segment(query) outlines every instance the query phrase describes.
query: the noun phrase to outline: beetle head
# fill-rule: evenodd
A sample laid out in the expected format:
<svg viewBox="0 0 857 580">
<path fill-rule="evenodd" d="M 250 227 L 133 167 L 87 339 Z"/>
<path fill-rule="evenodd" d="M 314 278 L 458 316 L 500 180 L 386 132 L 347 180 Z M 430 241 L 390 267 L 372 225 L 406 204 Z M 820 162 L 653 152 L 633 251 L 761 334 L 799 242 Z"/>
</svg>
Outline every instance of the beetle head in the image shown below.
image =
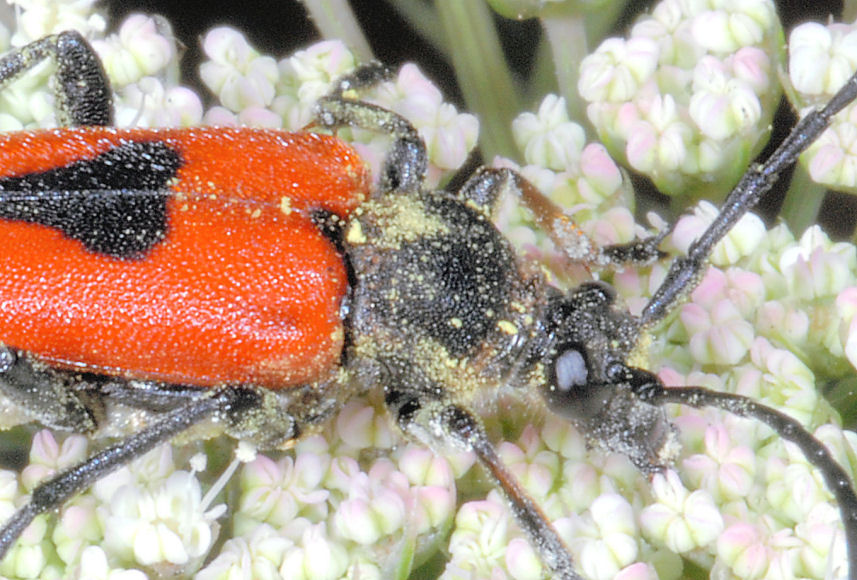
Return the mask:
<svg viewBox="0 0 857 580">
<path fill-rule="evenodd" d="M 575 423 L 596 442 L 609 450 L 625 454 L 639 469 L 649 472 L 660 470 L 671 462 L 678 447 L 673 427 L 669 422 L 662 407 L 647 401 L 647 392 L 659 389 L 662 385 L 658 377 L 646 370 L 630 366 L 627 362 L 637 345 L 640 329 L 637 318 L 617 306 L 613 289 L 603 282 L 587 282 L 563 295 L 556 294 L 550 301 L 544 317 L 545 340 L 540 349 L 544 375 L 540 383 L 541 392 L 549 409 Z"/>
</svg>

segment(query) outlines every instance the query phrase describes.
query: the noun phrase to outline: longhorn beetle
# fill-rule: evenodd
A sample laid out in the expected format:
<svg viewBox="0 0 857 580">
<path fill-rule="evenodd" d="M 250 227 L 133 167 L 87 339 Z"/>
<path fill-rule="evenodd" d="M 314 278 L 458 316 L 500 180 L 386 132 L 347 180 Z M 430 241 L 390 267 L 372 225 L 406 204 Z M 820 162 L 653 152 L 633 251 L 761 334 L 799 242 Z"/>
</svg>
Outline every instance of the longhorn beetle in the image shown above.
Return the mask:
<svg viewBox="0 0 857 580">
<path fill-rule="evenodd" d="M 97 57 L 79 33 L 66 32 L 37 41 L 0 60 L 0 82 L 7 83 L 46 57 L 55 57 L 63 115 L 70 128 L 5 134 L 0 139 L 0 241 L 5 249 L 0 278 L 0 388 L 6 396 L 50 427 L 86 432 L 98 429 L 110 404 L 140 407 L 156 417 L 137 432 L 39 485 L 0 531 L 0 555 L 5 554 L 35 516 L 59 506 L 98 479 L 203 420 L 215 419 L 232 435 L 269 448 L 286 447 L 330 418 L 354 393 L 380 388 L 392 419 L 405 435 L 433 447 L 452 446 L 473 451 L 508 501 L 515 518 L 554 578 L 580 578 L 560 535 L 503 464 L 471 404 L 479 391 L 503 384 L 538 391 L 551 411 L 568 418 L 607 448 L 624 454 L 643 472 L 661 471 L 670 461 L 675 435 L 662 406 L 668 403 L 715 407 L 762 421 L 795 444 L 820 471 L 839 504 L 846 531 L 850 578 L 857 578 L 857 499 L 850 478 L 825 448 L 796 421 L 748 398 L 695 387 L 667 388 L 656 375 L 629 362 L 642 333 L 657 324 L 698 284 L 712 248 L 857 93 L 857 75 L 823 108 L 807 116 L 763 165 L 753 165 L 728 197 L 719 215 L 683 256 L 675 258 L 665 279 L 638 317 L 620 308 L 607 284 L 590 281 L 564 293 L 547 283 L 540 272 L 520 259 L 490 220 L 501 191 L 512 188 L 555 240 L 580 239 L 582 257 L 600 264 L 647 263 L 660 257 L 658 236 L 598 249 L 588 243 L 561 210 L 512 170 L 482 168 L 454 193 L 424 190 L 426 147 L 412 125 L 396 113 L 349 97 L 389 77 L 386 67 L 370 64 L 341 79 L 317 107 L 317 125 L 333 129 L 347 125 L 390 134 L 393 140 L 376 188 L 370 188 L 360 159 L 343 141 L 314 134 L 247 129 L 111 129 L 111 90 Z M 284 193 L 275 182 L 297 185 Z"/>
</svg>

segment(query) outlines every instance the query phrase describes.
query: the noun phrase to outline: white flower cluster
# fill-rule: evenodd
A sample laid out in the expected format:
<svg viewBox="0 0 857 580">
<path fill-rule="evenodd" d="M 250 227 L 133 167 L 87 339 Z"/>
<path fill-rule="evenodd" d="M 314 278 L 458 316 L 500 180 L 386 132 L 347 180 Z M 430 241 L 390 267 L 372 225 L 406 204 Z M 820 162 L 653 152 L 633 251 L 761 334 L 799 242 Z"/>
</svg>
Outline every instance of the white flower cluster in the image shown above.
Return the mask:
<svg viewBox="0 0 857 580">
<path fill-rule="evenodd" d="M 323 41 L 278 62 L 255 51 L 238 31 L 227 28 L 217 28 L 208 33 L 202 43 L 209 60 L 201 66 L 201 78 L 218 97 L 222 106 L 213 108 L 206 114 L 205 121 L 210 124 L 263 126 L 299 130 L 307 126 L 312 120 L 315 103 L 330 90 L 333 81 L 354 69 L 357 63 L 344 44 L 338 41 Z M 452 105 L 444 102 L 441 93 L 415 66 L 408 64 L 400 69 L 396 78 L 361 97 L 408 117 L 427 144 L 430 164 L 429 183 L 436 184 L 444 173 L 461 166 L 476 143 L 479 124 L 473 115 L 458 113 Z M 372 169 L 379 168 L 388 141 L 382 136 L 344 129 L 340 134 L 371 145 L 357 148 Z"/>
<path fill-rule="evenodd" d="M 857 281 L 857 252 L 852 244 L 831 242 L 816 225 L 795 240 L 784 225 L 766 232 L 757 217 L 746 216 L 715 249 L 710 270 L 651 349 L 652 360 L 662 361 L 661 378 L 669 385 L 698 385 L 748 396 L 781 410 L 800 421 L 830 448 L 839 463 L 854 474 L 857 437 L 836 424 L 836 414 L 818 391 L 821 384 L 847 380 L 855 371 L 845 352 L 852 339 L 849 304 Z M 662 546 L 729 577 L 759 577 L 782 574 L 803 577 L 837 577 L 845 572 L 845 547 L 839 511 L 819 474 L 796 449 L 757 422 L 711 411 L 679 408 L 675 419 L 684 451 L 677 463 L 682 480 L 666 478 L 673 491 L 666 492 L 656 477 L 653 488 L 655 503 L 640 512 L 644 537 L 655 546 Z M 680 220 L 669 241 L 679 253 L 716 214 L 711 206 L 703 202 L 695 213 Z M 636 292 L 663 279 L 664 267 L 656 266 L 648 280 L 639 280 L 639 272 L 623 272 L 615 280 L 619 293 Z M 674 496 L 681 491 L 685 496 L 710 503 L 719 515 L 706 524 L 698 507 L 685 510 L 687 521 L 681 520 Z M 717 541 L 688 543 L 690 538 L 706 529 L 711 525 Z M 685 527 L 689 536 L 676 534 Z"/>
<path fill-rule="evenodd" d="M 9 0 L 8 3 L 16 9 L 16 26 L 14 32 L 11 36 L 11 45 L 16 46 L 21 46 L 49 35 L 70 29 L 78 30 L 85 35 L 89 35 L 101 33 L 106 29 L 107 22 L 104 16 L 94 10 L 96 0 L 73 0 L 62 2 L 54 2 L 47 0 Z"/>
<path fill-rule="evenodd" d="M 763 143 L 780 93 L 774 75 L 782 33 L 772 0 L 726 0 L 699 2 L 664 0 L 635 24 L 628 39 L 609 38 L 581 63 L 578 89 L 588 104 L 587 114 L 609 152 L 635 170 L 649 177 L 662 193 L 698 197 L 725 183 L 735 183 Z"/>
<path fill-rule="evenodd" d="M 826 26 L 816 23 L 805 23 L 792 30 L 789 41 L 789 78 L 798 104 L 804 114 L 814 107 L 824 103 L 842 86 L 857 66 L 857 24 L 830 23 Z M 835 118 L 831 126 L 808 150 L 802 159 L 812 180 L 841 191 L 857 192 L 857 108 L 852 104 Z"/>
<path fill-rule="evenodd" d="M 58 522 L 50 527 L 45 516 L 39 517 L 0 564 L 0 575 L 11 578 L 46 578 L 64 576 L 63 570 L 78 578 L 142 579 L 147 577 L 138 567 L 178 572 L 199 567 L 216 539 L 219 531 L 218 519 L 224 514 L 226 506 L 222 504 L 212 508 L 203 502 L 201 485 L 194 473 L 177 469 L 170 446 L 164 445 L 97 482 L 90 491 L 66 505 Z M 50 431 L 42 431 L 35 437 L 30 457 L 30 463 L 21 475 L 21 484 L 27 492 L 46 478 L 82 460 L 87 455 L 87 438 L 73 434 L 59 446 Z M 11 513 L 12 497 L 3 497 L 4 511 Z M 9 481 L 5 471 L 3 480 L 10 484 L 5 490 L 15 492 L 14 480 Z M 126 571 L 120 562 L 131 568 Z"/>
<path fill-rule="evenodd" d="M 571 548 L 581 573 L 588 578 L 650 578 L 679 576 L 685 559 L 721 577 L 838 577 L 844 575 L 845 545 L 839 511 L 818 473 L 797 450 L 757 422 L 709 410 L 681 409 L 674 411 L 683 446 L 676 468 L 645 483 L 623 458 L 584 450 L 583 438 L 573 428 L 549 417 L 540 433 L 527 427 L 510 451 L 511 442 L 500 445 L 504 459 L 550 517 Z M 666 384 L 702 386 L 747 395 L 790 414 L 816 433 L 851 474 L 857 466 L 857 436 L 838 427 L 834 412 L 819 394 L 819 384 L 848 380 L 857 365 L 857 259 L 853 244 L 834 243 L 815 225 L 796 240 L 784 225 L 767 231 L 758 217 L 749 214 L 714 248 L 708 273 L 652 347 L 650 353 Z M 558 203 L 586 215 L 580 226 L 598 240 L 598 231 L 589 229 L 617 211 L 621 176 L 617 168 L 613 197 L 588 196 L 594 189 L 582 178 L 569 188 L 567 175 L 599 175 L 586 160 L 583 134 L 568 118 L 560 99 L 549 95 L 536 113 L 520 115 L 513 129 L 527 164 L 520 170 Z M 459 511 L 450 543 L 451 558 L 444 577 L 494 577 L 539 578 L 542 565 L 513 523 L 500 496 L 490 493 L 487 499 L 465 504 Z M 633 310 L 640 307 L 665 276 L 666 264 L 656 264 L 649 273 L 632 269 L 614 274 L 613 283 Z M 678 223 L 663 246 L 673 254 L 681 254 L 718 213 L 714 206 L 704 201 Z M 611 76 L 594 107 L 611 108 L 611 99 L 639 97 L 646 87 L 620 69 L 605 69 Z M 501 227 L 525 243 L 541 243 L 522 218 L 510 212 Z M 646 56 L 627 41 L 625 63 Z M 755 136 L 741 135 L 742 148 L 755 148 Z M 668 0 L 654 9 L 655 16 L 675 5 Z M 633 106 L 617 107 L 617 120 Z M 606 167 L 616 165 L 605 155 Z"/>
<path fill-rule="evenodd" d="M 105 27 L 104 18 L 93 11 L 92 2 L 22 2 L 16 2 L 20 11 L 16 33 L 12 38 L 12 46 L 18 46 L 47 35 L 74 28 L 90 37 L 117 93 L 114 97 L 116 122 L 118 126 L 186 126 L 201 123 L 203 107 L 200 98 L 189 89 L 176 85 L 178 69 L 175 44 L 169 25 L 160 18 L 138 15 L 130 16 L 121 26 L 118 32 L 107 37 L 99 36 Z M 51 86 L 52 67 L 40 66 L 0 92 L 0 128 L 7 130 L 56 126 L 54 91 Z M 22 28 L 23 21 L 31 24 L 29 28 Z"/>
<path fill-rule="evenodd" d="M 277 461 L 261 455 L 241 471 L 238 509 L 234 517 L 234 537 L 226 542 L 220 554 L 195 577 L 201 579 L 232 578 L 252 570 L 254 578 L 386 578 L 394 570 L 409 566 L 434 551 L 451 524 L 455 506 L 455 482 L 451 464 L 423 448 L 411 446 L 390 447 L 396 440 L 384 415 L 361 401 L 352 401 L 337 422 L 337 437 L 311 437 L 298 443 L 294 457 L 288 456 Z M 362 452 L 371 450 L 377 458 L 368 462 L 358 461 Z M 379 437 L 388 445 L 363 447 L 363 442 L 378 441 Z"/>
</svg>

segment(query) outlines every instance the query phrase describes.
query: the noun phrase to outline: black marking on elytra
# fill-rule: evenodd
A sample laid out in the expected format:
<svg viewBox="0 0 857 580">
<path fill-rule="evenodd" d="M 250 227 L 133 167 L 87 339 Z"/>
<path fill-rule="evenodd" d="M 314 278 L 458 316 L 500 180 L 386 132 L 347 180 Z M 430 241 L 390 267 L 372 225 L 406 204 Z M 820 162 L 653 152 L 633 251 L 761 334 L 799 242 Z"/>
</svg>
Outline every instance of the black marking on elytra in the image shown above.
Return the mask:
<svg viewBox="0 0 857 580">
<path fill-rule="evenodd" d="M 138 259 L 166 237 L 167 229 L 166 201 L 171 193 L 167 186 L 181 165 L 181 156 L 164 142 L 126 142 L 92 159 L 77 161 L 65 166 L 17 177 L 0 178 L 0 218 L 23 221 L 56 228 L 66 236 L 82 243 L 89 251 L 123 259 Z"/>
<path fill-rule="evenodd" d="M 343 242 L 343 231 L 345 223 L 343 218 L 332 212 L 324 209 L 313 209 L 310 213 L 310 219 L 324 237 L 330 241 L 341 255 L 345 254 Z"/>
</svg>

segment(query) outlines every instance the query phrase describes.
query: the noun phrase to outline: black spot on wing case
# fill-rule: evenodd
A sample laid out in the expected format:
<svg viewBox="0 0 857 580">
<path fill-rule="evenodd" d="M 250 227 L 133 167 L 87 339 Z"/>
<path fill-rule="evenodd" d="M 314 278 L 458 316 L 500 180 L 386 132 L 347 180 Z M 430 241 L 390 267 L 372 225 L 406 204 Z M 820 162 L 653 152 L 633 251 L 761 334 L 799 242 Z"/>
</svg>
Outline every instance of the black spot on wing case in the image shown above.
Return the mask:
<svg viewBox="0 0 857 580">
<path fill-rule="evenodd" d="M 123 259 L 138 259 L 165 238 L 167 226 L 166 203 L 170 193 L 167 185 L 182 164 L 179 154 L 162 142 L 132 142 L 120 145 L 92 159 L 79 161 L 47 171 L 0 179 L 0 218 L 23 221 L 56 228 L 66 236 L 82 243 L 89 251 Z"/>
</svg>

